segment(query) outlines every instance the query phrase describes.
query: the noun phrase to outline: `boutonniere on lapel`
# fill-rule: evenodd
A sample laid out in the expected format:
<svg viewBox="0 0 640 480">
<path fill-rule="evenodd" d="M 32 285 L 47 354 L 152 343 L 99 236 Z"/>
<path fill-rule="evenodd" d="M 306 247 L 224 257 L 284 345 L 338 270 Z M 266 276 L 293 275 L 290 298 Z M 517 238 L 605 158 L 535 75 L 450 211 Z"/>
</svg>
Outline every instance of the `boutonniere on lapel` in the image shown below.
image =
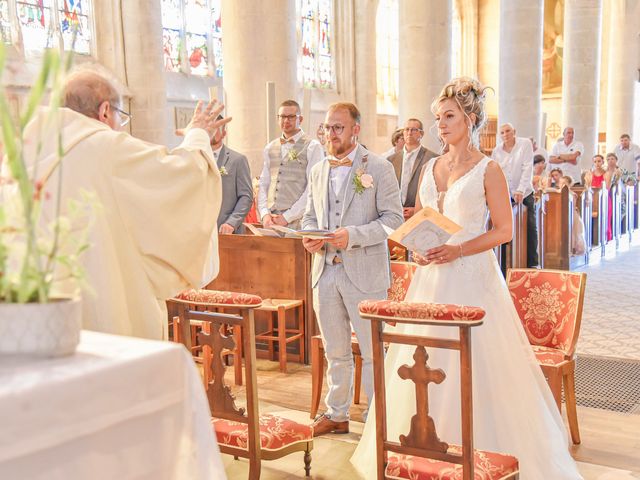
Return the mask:
<svg viewBox="0 0 640 480">
<path fill-rule="evenodd" d="M 221 176 L 225 176 L 228 175 L 228 172 L 225 166 L 223 166 L 219 168 L 219 172 Z"/>
<path fill-rule="evenodd" d="M 299 154 L 295 149 L 291 148 L 288 153 L 288 160 L 291 161 L 295 161 L 299 163 L 300 163 L 299 156 Z"/>
<path fill-rule="evenodd" d="M 373 187 L 374 185 L 373 178 L 370 174 L 366 173 L 366 165 L 368 158 L 367 156 L 364 156 L 362 160 L 362 167 L 357 169 L 353 178 L 353 181 L 355 189 L 355 193 L 362 194 L 365 190 Z"/>
</svg>

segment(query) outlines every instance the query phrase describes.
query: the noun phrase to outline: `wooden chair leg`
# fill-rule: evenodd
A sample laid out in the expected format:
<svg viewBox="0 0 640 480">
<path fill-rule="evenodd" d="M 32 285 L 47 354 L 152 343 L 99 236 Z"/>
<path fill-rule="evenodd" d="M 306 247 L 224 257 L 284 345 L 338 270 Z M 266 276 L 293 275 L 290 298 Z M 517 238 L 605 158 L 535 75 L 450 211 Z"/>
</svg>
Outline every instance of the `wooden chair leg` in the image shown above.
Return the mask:
<svg viewBox="0 0 640 480">
<path fill-rule="evenodd" d="M 286 339 L 286 311 L 284 306 L 279 306 L 277 314 L 278 334 L 279 360 L 279 366 L 281 372 L 286 373 L 287 369 L 287 362 Z"/>
<path fill-rule="evenodd" d="M 306 477 L 310 477 L 311 464 L 311 454 L 310 452 L 311 448 L 311 444 L 307 442 L 307 447 L 304 454 L 305 475 Z"/>
<path fill-rule="evenodd" d="M 241 326 L 237 325 L 233 327 L 233 334 L 236 345 L 235 351 L 233 355 L 235 383 L 238 387 L 239 386 L 243 385 L 242 368 L 243 349 L 242 348 L 243 341 L 242 334 L 242 330 Z"/>
<path fill-rule="evenodd" d="M 354 355 L 355 364 L 354 385 L 354 396 L 353 400 L 354 404 L 359 404 L 360 402 L 361 387 L 362 379 L 362 355 Z"/>
<path fill-rule="evenodd" d="M 322 352 L 322 338 L 312 337 L 311 342 L 311 359 L 312 381 L 312 396 L 311 401 L 310 416 L 312 419 L 316 416 L 319 406 L 323 382 L 324 364 L 324 360 Z"/>
<path fill-rule="evenodd" d="M 299 362 L 304 365 L 305 357 L 305 337 L 304 333 L 305 329 L 304 326 L 304 322 L 303 305 L 301 305 L 298 310 L 298 330 L 301 335 L 299 339 Z"/>
<path fill-rule="evenodd" d="M 181 332 L 180 326 L 179 325 L 180 321 L 178 316 L 174 316 L 173 319 L 172 325 L 173 335 L 173 341 L 178 343 L 182 343 Z"/>
<path fill-rule="evenodd" d="M 573 444 L 580 444 L 581 442 L 578 423 L 576 402 L 575 389 L 575 374 L 574 367 L 572 364 L 570 371 L 564 372 L 563 378 L 563 382 L 565 397 L 565 406 L 567 414 L 570 432 Z"/>
<path fill-rule="evenodd" d="M 213 376 L 211 364 L 212 356 L 211 347 L 204 345 L 202 347 L 203 377 L 204 375 L 205 390 L 208 389 L 209 384 L 212 380 Z M 211 324 L 208 322 L 204 322 L 202 328 L 202 332 L 205 334 L 211 334 Z"/>
<path fill-rule="evenodd" d="M 271 333 L 269 334 L 273 336 L 274 332 L 274 329 L 273 316 L 271 312 L 267 312 L 268 319 L 267 326 L 267 330 Z M 268 342 L 267 340 L 268 348 L 268 357 L 271 361 L 275 360 L 274 342 L 270 340 Z"/>
</svg>

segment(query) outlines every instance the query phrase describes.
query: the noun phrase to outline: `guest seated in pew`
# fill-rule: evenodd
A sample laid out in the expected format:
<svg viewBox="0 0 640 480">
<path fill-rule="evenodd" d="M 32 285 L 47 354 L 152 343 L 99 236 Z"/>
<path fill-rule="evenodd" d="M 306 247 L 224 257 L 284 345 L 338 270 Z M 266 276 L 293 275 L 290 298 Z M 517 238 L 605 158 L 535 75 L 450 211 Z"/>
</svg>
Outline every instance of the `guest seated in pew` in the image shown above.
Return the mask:
<svg viewBox="0 0 640 480">
<path fill-rule="evenodd" d="M 533 166 L 533 175 L 532 182 L 534 190 L 535 191 L 543 190 L 548 187 L 549 181 L 549 177 L 546 171 L 546 161 L 543 155 L 534 155 Z"/>
<path fill-rule="evenodd" d="M 585 174 L 585 185 L 595 188 L 602 188 L 604 181 L 605 176 L 604 163 L 604 157 L 599 154 L 595 154 L 592 160 L 593 164 L 592 169 Z"/>
<path fill-rule="evenodd" d="M 623 172 L 618 165 L 618 159 L 616 153 L 608 153 L 606 157 L 607 169 L 604 174 L 605 183 L 608 189 L 611 189 L 611 186 L 619 181 L 622 177 Z"/>
<path fill-rule="evenodd" d="M 67 77 L 62 94 L 62 107 L 56 112 L 61 130 L 64 168 L 60 168 L 57 135 L 42 136 L 42 144 L 31 143 L 24 153 L 28 168 L 50 173 L 44 191 L 60 201 L 63 216 L 70 199 L 79 199 L 83 191 L 93 192 L 101 207 L 88 231 L 90 247 L 84 254 L 82 262 L 86 273 L 85 280 L 95 293 L 83 294 L 82 309 L 83 328 L 107 333 L 155 339 L 166 338 L 166 299 L 187 288 L 196 288 L 214 277 L 218 269 L 216 220 L 221 204 L 221 178 L 210 145 L 214 133 L 231 119 L 216 120 L 223 107 L 215 102 L 204 105 L 199 101 L 191 120 L 182 133 L 185 139 L 173 150 L 132 137 L 121 129 L 129 120 L 117 88 L 98 70 L 85 66 Z M 49 110 L 43 109 L 25 129 L 26 138 L 37 139 L 48 124 Z M 56 202 L 43 202 L 44 217 L 52 218 Z M 73 295 L 77 292 L 61 287 L 58 295 Z M 206 263 L 210 268 L 208 278 L 203 278 Z"/>
<path fill-rule="evenodd" d="M 550 188 L 559 188 L 560 181 L 563 176 L 563 171 L 559 168 L 554 168 L 550 171 L 549 176 L 549 181 L 547 187 Z"/>
<path fill-rule="evenodd" d="M 585 229 L 583 220 L 577 204 L 577 195 L 570 190 L 574 180 L 568 176 L 561 176 L 559 188 L 567 186 L 573 199 L 573 214 L 571 242 L 571 251 L 572 255 L 584 255 L 586 252 L 586 246 Z"/>
</svg>

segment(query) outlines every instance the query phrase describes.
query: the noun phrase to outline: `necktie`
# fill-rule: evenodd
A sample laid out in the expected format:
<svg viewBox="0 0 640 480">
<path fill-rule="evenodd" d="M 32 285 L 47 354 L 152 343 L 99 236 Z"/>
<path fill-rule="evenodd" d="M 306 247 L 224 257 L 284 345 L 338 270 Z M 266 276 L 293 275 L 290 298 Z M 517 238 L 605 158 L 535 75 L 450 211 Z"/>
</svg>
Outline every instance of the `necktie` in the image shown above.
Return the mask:
<svg viewBox="0 0 640 480">
<path fill-rule="evenodd" d="M 287 139 L 283 137 L 280 137 L 280 141 L 281 145 L 284 144 L 289 143 L 293 144 L 296 142 L 291 138 Z"/>
<path fill-rule="evenodd" d="M 352 160 L 351 160 L 347 157 L 346 157 L 342 159 L 336 159 L 338 158 L 332 156 L 328 156 L 327 159 L 329 162 L 331 168 L 341 167 L 342 166 L 351 167 L 352 165 Z"/>
</svg>

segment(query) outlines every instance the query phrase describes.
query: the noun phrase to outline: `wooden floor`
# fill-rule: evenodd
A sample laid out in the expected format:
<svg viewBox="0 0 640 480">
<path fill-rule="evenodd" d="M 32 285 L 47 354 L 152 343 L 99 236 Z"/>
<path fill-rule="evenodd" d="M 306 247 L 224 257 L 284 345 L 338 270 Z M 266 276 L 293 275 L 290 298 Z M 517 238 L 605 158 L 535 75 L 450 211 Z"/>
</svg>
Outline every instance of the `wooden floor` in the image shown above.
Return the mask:
<svg viewBox="0 0 640 480">
<path fill-rule="evenodd" d="M 624 414 L 589 408 L 577 407 L 583 444 L 572 447 L 572 454 L 577 461 L 632 471 L 640 479 L 640 414 Z M 311 378 L 310 367 L 294 363 L 288 363 L 289 370 L 287 374 L 280 373 L 276 362 L 258 360 L 258 389 L 261 406 L 273 410 L 275 406 L 309 413 L 311 390 Z M 362 406 L 353 405 L 351 411 L 352 420 L 362 421 Z M 236 387 L 234 391 L 240 401 L 244 396 L 244 388 Z M 227 369 L 228 384 L 233 384 L 232 371 Z M 325 405 L 321 402 L 320 412 Z"/>
</svg>

